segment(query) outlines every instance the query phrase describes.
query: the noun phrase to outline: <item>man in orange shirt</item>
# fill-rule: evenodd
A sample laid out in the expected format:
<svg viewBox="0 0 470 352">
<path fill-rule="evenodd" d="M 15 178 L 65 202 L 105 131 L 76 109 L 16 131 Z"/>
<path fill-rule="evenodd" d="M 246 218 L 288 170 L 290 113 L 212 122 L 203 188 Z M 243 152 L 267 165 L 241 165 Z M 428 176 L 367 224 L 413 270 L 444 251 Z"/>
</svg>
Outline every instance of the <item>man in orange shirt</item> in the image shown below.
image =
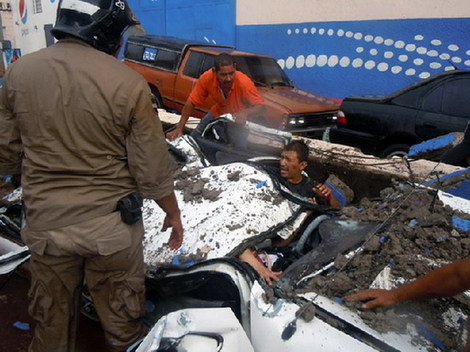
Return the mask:
<svg viewBox="0 0 470 352">
<path fill-rule="evenodd" d="M 183 108 L 180 120 L 175 130 L 167 133 L 166 138 L 173 140 L 183 134 L 183 129 L 195 106 L 201 106 L 209 96 L 216 101 L 209 112 L 201 121 L 193 132 L 191 136 L 196 137 L 200 136 L 205 127 L 221 115 L 229 113 L 233 115 L 236 119 L 236 124 L 243 125 L 249 119 L 260 115 L 264 110 L 264 101 L 251 79 L 243 73 L 236 70 L 236 65 L 231 55 L 224 53 L 218 55 L 215 59 L 214 67 L 203 73 L 198 80 Z"/>
</svg>

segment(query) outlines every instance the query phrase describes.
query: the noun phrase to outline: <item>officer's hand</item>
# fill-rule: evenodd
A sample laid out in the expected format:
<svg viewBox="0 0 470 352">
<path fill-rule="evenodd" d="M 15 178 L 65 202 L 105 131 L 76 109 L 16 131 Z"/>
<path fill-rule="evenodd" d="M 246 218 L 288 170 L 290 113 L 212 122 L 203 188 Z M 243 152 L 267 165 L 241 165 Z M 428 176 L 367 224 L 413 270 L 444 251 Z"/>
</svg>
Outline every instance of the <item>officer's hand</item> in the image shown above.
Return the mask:
<svg viewBox="0 0 470 352">
<path fill-rule="evenodd" d="M 165 218 L 161 232 L 165 232 L 170 226 L 172 229 L 172 231 L 168 241 L 168 246 L 172 249 L 177 249 L 181 247 L 183 240 L 183 228 L 180 217 L 172 217 L 167 215 Z"/>
<path fill-rule="evenodd" d="M 176 130 L 171 131 L 166 134 L 166 138 L 172 141 L 179 137 L 183 135 L 183 130 L 178 128 L 174 129 Z"/>
</svg>

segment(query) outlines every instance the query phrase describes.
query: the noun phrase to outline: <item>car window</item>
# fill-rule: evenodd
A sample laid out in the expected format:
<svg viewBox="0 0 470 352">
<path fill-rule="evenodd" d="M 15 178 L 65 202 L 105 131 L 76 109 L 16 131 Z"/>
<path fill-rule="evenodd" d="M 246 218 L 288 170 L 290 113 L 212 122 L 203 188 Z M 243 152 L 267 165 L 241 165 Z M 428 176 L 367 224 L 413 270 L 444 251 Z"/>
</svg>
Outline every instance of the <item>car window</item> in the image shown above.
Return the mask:
<svg viewBox="0 0 470 352">
<path fill-rule="evenodd" d="M 430 112 L 441 113 L 442 107 L 442 99 L 444 91 L 444 85 L 442 85 L 437 87 L 431 91 L 423 97 L 422 106 L 422 110 Z"/>
<path fill-rule="evenodd" d="M 154 47 L 149 47 L 132 43 L 128 43 L 125 52 L 124 57 L 128 59 L 150 64 L 156 67 L 168 70 L 176 70 L 179 58 L 179 54 L 176 52 Z"/>
<path fill-rule="evenodd" d="M 419 103 L 419 99 L 421 95 L 422 95 L 425 88 L 424 86 L 420 86 L 406 91 L 398 95 L 391 100 L 395 104 L 408 107 L 417 108 Z"/>
<path fill-rule="evenodd" d="M 257 85 L 266 86 L 291 86 L 291 82 L 285 73 L 273 58 L 268 57 L 248 56 L 235 56 L 234 58 L 237 64 L 237 69 L 249 76 Z"/>
<path fill-rule="evenodd" d="M 133 60 L 140 61 L 143 53 L 144 47 L 131 43 L 127 42 L 126 49 L 123 57 Z"/>
<path fill-rule="evenodd" d="M 160 49 L 157 54 L 155 60 L 155 66 L 161 68 L 171 70 L 176 70 L 176 67 L 178 63 L 179 58 L 179 54 L 177 52 Z"/>
<path fill-rule="evenodd" d="M 456 79 L 442 84 L 426 94 L 423 98 L 422 105 L 422 109 L 426 111 L 431 112 L 454 116 L 463 116 L 470 117 L 470 104 L 467 103 L 470 101 L 470 79 Z"/>
<path fill-rule="evenodd" d="M 470 117 L 470 79 L 457 79 L 446 83 L 444 90 L 442 106 L 442 111 L 444 114 L 456 116 L 463 116 Z"/>
<path fill-rule="evenodd" d="M 206 54 L 205 53 L 204 58 L 201 68 L 200 74 L 204 73 L 206 71 L 214 66 L 215 58 L 215 56 L 214 55 Z"/>
<path fill-rule="evenodd" d="M 183 72 L 184 75 L 194 78 L 199 78 L 200 74 L 200 69 L 204 58 L 204 54 L 199 52 L 191 52 L 189 56 Z"/>
<path fill-rule="evenodd" d="M 202 73 L 213 67 L 215 58 L 215 56 L 210 54 L 195 51 L 190 53 L 189 57 L 184 70 L 182 74 L 189 76 L 193 78 L 199 78 Z"/>
</svg>

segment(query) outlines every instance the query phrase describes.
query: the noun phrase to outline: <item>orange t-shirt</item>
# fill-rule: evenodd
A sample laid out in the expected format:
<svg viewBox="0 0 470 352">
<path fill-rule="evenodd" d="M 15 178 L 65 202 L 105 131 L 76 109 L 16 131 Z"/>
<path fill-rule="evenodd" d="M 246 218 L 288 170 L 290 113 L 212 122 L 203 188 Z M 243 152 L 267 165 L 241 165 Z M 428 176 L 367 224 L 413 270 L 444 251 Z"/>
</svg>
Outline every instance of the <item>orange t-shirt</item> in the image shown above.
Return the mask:
<svg viewBox="0 0 470 352">
<path fill-rule="evenodd" d="M 196 84 L 189 97 L 190 101 L 196 106 L 201 106 L 210 95 L 217 103 L 210 110 L 215 118 L 223 114 L 228 113 L 234 114 L 242 110 L 255 105 L 263 104 L 264 100 L 259 93 L 254 84 L 249 77 L 240 71 L 236 71 L 232 85 L 232 89 L 226 99 L 221 91 L 217 77 L 213 69 L 209 69 L 201 75 Z"/>
</svg>

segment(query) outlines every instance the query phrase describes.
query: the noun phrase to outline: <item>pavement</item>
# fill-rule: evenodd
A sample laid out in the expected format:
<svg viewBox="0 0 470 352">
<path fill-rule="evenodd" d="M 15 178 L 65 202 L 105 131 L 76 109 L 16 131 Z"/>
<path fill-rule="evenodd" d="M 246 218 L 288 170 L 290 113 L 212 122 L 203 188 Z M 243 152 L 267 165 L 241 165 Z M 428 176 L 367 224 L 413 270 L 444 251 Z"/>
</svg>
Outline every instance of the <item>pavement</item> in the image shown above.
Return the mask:
<svg viewBox="0 0 470 352">
<path fill-rule="evenodd" d="M 34 322 L 30 317 L 28 313 L 28 303 L 27 294 L 30 282 L 26 263 L 10 276 L 8 274 L 4 275 L 0 275 L 0 310 L 1 314 L 0 327 L 0 352 L 26 352 L 33 335 Z M 80 318 L 76 352 L 92 352 L 105 351 L 104 335 L 100 324 L 81 315 Z"/>
</svg>

